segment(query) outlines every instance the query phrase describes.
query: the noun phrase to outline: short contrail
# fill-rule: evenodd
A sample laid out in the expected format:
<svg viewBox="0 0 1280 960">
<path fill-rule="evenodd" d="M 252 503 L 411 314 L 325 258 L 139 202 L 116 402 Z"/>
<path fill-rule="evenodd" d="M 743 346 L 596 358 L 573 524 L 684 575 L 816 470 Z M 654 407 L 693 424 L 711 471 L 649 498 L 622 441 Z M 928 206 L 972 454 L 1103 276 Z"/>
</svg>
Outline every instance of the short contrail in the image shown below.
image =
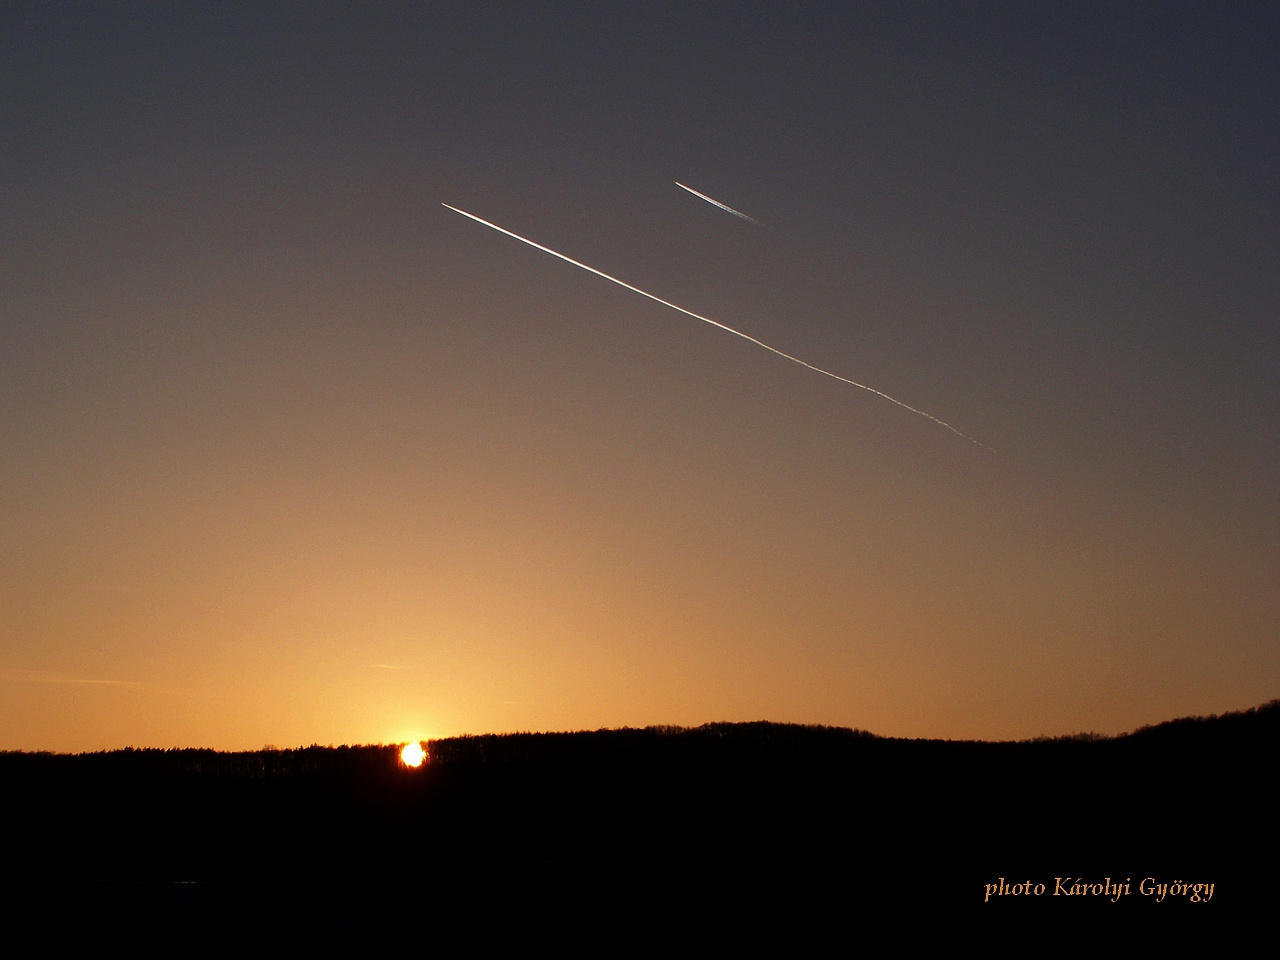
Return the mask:
<svg viewBox="0 0 1280 960">
<path fill-rule="evenodd" d="M 881 391 L 819 367 L 784 352 L 751 336 L 715 320 L 695 313 L 638 288 L 599 270 L 458 208 L 442 203 L 447 208 L 488 227 L 612 282 L 649 299 L 742 338 L 768 351 L 813 371 L 874 394 L 900 407 L 936 423 L 960 437 L 986 449 L 992 449 L 979 441 L 964 434 L 946 422 L 926 412 L 896 399 Z"/>
<path fill-rule="evenodd" d="M 677 181 L 673 181 L 676 185 L 720 209 L 749 222 L 759 225 L 759 221 L 712 198 Z"/>
</svg>

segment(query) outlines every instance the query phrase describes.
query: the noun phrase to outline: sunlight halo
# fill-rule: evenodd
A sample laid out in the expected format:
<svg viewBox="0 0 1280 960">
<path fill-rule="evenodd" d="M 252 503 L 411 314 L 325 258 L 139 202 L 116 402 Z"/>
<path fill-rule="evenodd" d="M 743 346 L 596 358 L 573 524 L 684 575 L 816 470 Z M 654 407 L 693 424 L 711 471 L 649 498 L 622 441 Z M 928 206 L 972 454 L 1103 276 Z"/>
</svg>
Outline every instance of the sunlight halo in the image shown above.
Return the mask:
<svg viewBox="0 0 1280 960">
<path fill-rule="evenodd" d="M 420 767 L 425 758 L 425 753 L 420 742 L 412 742 L 405 745 L 400 754 L 401 763 L 409 767 Z"/>
</svg>

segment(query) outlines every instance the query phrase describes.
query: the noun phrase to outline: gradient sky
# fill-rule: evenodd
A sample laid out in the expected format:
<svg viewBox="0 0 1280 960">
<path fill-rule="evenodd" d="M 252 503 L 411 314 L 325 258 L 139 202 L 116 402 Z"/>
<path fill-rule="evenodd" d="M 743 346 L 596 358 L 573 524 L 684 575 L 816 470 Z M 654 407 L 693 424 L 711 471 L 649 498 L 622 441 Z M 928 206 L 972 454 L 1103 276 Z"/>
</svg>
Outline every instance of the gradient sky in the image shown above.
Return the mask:
<svg viewBox="0 0 1280 960">
<path fill-rule="evenodd" d="M 759 720 L 836 724 L 897 736 L 1008 738 L 1127 729 L 1181 715 L 1243 709 L 1280 695 L 1280 8 L 1273 4 L 70 4 L 22 2 L 0 5 L 0 750 L 383 742 L 471 733 Z M 950 422 L 994 454 L 871 394 L 821 376 L 458 216 L 447 202 Z M 733 218 L 673 184 L 677 180 L 761 221 Z"/>
</svg>

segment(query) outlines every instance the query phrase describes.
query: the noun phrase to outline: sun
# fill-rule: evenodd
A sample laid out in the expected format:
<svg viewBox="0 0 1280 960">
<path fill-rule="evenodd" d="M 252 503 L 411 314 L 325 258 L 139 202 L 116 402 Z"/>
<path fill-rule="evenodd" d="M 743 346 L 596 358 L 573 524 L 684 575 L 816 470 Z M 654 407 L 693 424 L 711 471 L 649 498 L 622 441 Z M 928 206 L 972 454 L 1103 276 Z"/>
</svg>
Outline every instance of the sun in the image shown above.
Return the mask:
<svg viewBox="0 0 1280 960">
<path fill-rule="evenodd" d="M 420 767 L 425 758 L 425 753 L 420 742 L 412 742 L 405 745 L 402 750 L 400 756 L 402 763 L 409 767 Z"/>
</svg>

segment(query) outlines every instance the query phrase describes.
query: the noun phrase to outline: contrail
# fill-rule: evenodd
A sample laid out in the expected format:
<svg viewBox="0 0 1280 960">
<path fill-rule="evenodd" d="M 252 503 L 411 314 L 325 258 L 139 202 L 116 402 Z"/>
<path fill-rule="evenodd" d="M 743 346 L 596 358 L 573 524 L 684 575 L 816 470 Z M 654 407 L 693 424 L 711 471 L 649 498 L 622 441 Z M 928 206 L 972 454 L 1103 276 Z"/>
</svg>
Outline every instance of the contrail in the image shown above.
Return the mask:
<svg viewBox="0 0 1280 960">
<path fill-rule="evenodd" d="M 16 670 L 18 671 L 5 671 L 30 682 L 46 684 L 71 685 L 100 685 L 133 687 L 144 686 L 144 684 L 133 681 L 96 678 L 44 671 Z"/>
<path fill-rule="evenodd" d="M 712 198 L 677 181 L 672 181 L 678 186 L 696 196 L 726 212 L 752 223 L 759 225 L 759 221 Z"/>
<path fill-rule="evenodd" d="M 645 291 L 599 270 L 446 203 L 441 204 L 447 208 L 488 227 L 621 286 L 644 297 L 742 338 L 768 351 L 813 371 L 869 392 L 941 426 L 960 437 L 986 449 L 991 448 L 977 440 L 964 434 L 948 423 L 926 412 L 894 398 L 883 392 L 865 384 L 844 377 L 793 356 L 749 335 L 715 320 L 693 312 Z"/>
</svg>

